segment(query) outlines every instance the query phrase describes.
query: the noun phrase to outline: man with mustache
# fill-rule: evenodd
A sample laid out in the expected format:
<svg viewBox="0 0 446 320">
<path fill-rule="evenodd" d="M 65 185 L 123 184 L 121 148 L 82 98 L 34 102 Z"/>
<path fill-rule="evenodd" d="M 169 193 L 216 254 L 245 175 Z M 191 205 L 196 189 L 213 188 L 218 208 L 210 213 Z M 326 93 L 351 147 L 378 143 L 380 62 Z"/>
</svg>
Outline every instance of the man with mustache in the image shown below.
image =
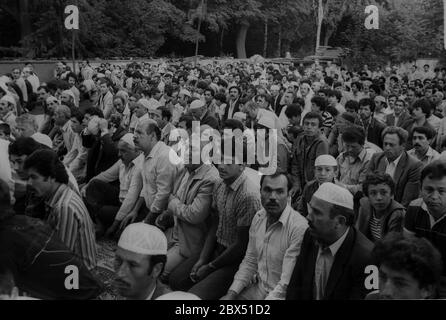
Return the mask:
<svg viewBox="0 0 446 320">
<path fill-rule="evenodd" d="M 245 172 L 247 157 L 246 147 L 245 143 L 234 137 L 230 139 L 226 139 L 221 142 L 221 150 L 222 159 L 217 166 L 221 180 L 215 183 L 210 215 L 211 221 L 206 241 L 199 256 L 189 259 L 173 272 L 170 279 L 171 289 L 189 291 L 204 300 L 213 300 L 221 298 L 228 291 L 240 264 L 245 254 L 249 239 L 249 230 L 253 217 L 261 209 L 259 187 Z M 244 152 L 239 155 L 240 148 Z"/>
<path fill-rule="evenodd" d="M 119 240 L 116 252 L 114 265 L 116 278 L 114 283 L 120 295 L 128 299 L 135 300 L 154 300 L 161 296 L 170 292 L 170 290 L 158 280 L 163 271 L 166 262 L 167 248 L 167 240 L 163 232 L 154 226 L 143 223 L 135 223 L 126 227 Z"/>
<path fill-rule="evenodd" d="M 434 139 L 435 135 L 435 131 L 434 131 L 427 127 L 415 127 L 413 130 L 412 137 L 413 149 L 409 150 L 408 153 L 411 156 L 417 159 L 423 163 L 423 165 L 427 165 L 432 162 L 440 158 L 440 154 L 431 147 L 430 146 L 431 141 Z"/>
<path fill-rule="evenodd" d="M 370 263 L 370 256 L 373 245 L 364 235 L 354 228 L 353 196 L 349 191 L 332 183 L 323 183 L 313 196 L 308 206 L 309 215 L 307 217 L 309 228 L 305 233 L 300 252 L 288 287 L 286 300 L 335 300 L 362 299 L 366 296 L 367 291 L 364 285 L 365 275 L 364 270 Z"/>
<path fill-rule="evenodd" d="M 423 165 L 420 161 L 408 155 L 405 148 L 408 138 L 408 133 L 404 129 L 397 127 L 387 127 L 383 132 L 382 136 L 384 143 L 384 152 L 376 153 L 373 155 L 368 168 L 368 173 L 387 173 L 392 177 L 396 185 L 395 192 L 395 200 L 404 206 L 407 207 L 411 201 L 417 198 L 420 190 L 420 182 L 419 178 Z"/>
<path fill-rule="evenodd" d="M 261 200 L 263 209 L 258 212 L 253 219 L 250 229 L 249 241 L 247 251 L 231 286 L 227 294 L 221 299 L 228 300 L 271 300 L 284 300 L 288 284 L 296 259 L 299 254 L 303 237 L 308 227 L 306 219 L 288 205 L 289 192 L 293 184 L 285 173 L 277 173 L 269 176 L 263 175 L 261 179 Z M 252 284 L 253 277 L 257 280 Z"/>
</svg>

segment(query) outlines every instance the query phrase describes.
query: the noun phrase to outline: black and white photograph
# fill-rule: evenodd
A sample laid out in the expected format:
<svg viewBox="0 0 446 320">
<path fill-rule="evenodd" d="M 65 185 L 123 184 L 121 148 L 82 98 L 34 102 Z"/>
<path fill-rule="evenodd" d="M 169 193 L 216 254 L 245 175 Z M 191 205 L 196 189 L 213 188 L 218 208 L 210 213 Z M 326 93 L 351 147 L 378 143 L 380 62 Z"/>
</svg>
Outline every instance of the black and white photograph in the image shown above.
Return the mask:
<svg viewBox="0 0 446 320">
<path fill-rule="evenodd" d="M 117 306 L 127 300 L 165 300 L 172 302 L 149 302 L 169 319 L 214 318 L 253 316 L 264 318 L 278 317 L 281 308 L 292 307 L 294 301 L 446 300 L 446 0 L 0 0 L 0 300 L 116 301 Z"/>
</svg>

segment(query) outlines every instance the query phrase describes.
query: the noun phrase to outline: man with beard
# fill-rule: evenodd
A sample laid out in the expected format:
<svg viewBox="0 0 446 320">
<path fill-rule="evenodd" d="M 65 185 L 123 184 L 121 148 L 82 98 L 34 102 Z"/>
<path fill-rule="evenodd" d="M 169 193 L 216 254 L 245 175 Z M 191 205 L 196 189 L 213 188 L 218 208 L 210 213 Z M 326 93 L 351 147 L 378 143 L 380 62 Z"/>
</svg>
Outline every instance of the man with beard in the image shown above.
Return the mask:
<svg viewBox="0 0 446 320">
<path fill-rule="evenodd" d="M 301 251 L 296 263 L 287 293 L 287 300 L 336 300 L 363 299 L 367 293 L 364 283 L 365 277 L 364 270 L 371 262 L 370 256 L 373 246 L 371 242 L 361 233 L 354 228 L 353 196 L 348 190 L 331 183 L 323 183 L 316 192 L 308 205 L 309 213 L 307 217 L 309 228 L 305 234 L 301 247 Z"/>
<path fill-rule="evenodd" d="M 366 140 L 376 145 L 381 148 L 383 147 L 382 141 L 382 133 L 385 127 L 385 125 L 376 120 L 373 116 L 375 109 L 375 102 L 371 99 L 366 98 L 359 101 L 359 115 L 360 117 L 355 124 L 357 124 L 363 127 L 366 134 Z"/>
<path fill-rule="evenodd" d="M 227 120 L 228 119 L 232 119 L 235 113 L 240 111 L 240 102 L 239 100 L 241 95 L 241 91 L 239 87 L 235 86 L 234 86 L 230 88 L 229 89 L 229 101 L 224 114 L 223 121 L 223 122 Z"/>
<path fill-rule="evenodd" d="M 156 227 L 143 223 L 135 223 L 126 227 L 119 240 L 116 252 L 114 265 L 116 278 L 114 283 L 120 295 L 130 300 L 154 300 L 170 291 L 167 287 L 162 284 L 158 279 L 162 273 L 166 262 L 167 248 L 167 240 L 163 232 Z"/>
</svg>

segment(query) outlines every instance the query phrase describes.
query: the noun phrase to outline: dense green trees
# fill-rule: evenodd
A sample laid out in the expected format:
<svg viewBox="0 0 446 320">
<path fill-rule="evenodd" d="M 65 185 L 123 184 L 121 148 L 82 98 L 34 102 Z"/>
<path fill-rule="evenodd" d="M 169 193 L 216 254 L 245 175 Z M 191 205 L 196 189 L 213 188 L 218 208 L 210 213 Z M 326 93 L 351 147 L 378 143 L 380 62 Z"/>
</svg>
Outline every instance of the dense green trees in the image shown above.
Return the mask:
<svg viewBox="0 0 446 320">
<path fill-rule="evenodd" d="M 197 35 L 198 20 L 202 17 L 200 55 L 217 55 L 228 53 L 242 58 L 255 54 L 265 54 L 270 57 L 282 56 L 288 51 L 301 56 L 315 53 L 318 1 L 314 0 L 204 0 L 205 8 L 201 8 L 201 0 L 4 0 L 0 0 L 0 57 L 13 55 L 40 58 L 70 56 L 72 32 L 64 29 L 64 7 L 68 4 L 77 4 L 80 9 L 80 30 L 75 32 L 78 56 L 93 57 L 147 57 L 174 53 L 178 56 L 193 55 L 193 44 Z M 389 61 L 411 60 L 423 56 L 440 56 L 443 52 L 443 6 L 440 0 L 335 0 L 323 0 L 324 12 L 321 34 L 321 45 L 341 46 L 353 49 L 349 59 L 349 63 L 381 63 Z M 380 9 L 380 30 L 366 30 L 364 26 L 364 7 L 374 2 Z"/>
</svg>

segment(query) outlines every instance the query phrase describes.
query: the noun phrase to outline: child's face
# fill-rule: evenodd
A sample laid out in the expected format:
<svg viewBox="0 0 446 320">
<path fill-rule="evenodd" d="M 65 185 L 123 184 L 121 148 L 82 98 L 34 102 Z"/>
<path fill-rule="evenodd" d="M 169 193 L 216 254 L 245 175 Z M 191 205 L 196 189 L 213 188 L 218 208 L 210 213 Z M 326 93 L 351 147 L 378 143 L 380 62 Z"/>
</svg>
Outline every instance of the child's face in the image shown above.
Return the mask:
<svg viewBox="0 0 446 320">
<path fill-rule="evenodd" d="M 316 179 L 320 184 L 328 182 L 333 182 L 336 176 L 337 169 L 336 167 L 328 166 L 316 166 L 315 171 L 315 177 Z"/>
</svg>

